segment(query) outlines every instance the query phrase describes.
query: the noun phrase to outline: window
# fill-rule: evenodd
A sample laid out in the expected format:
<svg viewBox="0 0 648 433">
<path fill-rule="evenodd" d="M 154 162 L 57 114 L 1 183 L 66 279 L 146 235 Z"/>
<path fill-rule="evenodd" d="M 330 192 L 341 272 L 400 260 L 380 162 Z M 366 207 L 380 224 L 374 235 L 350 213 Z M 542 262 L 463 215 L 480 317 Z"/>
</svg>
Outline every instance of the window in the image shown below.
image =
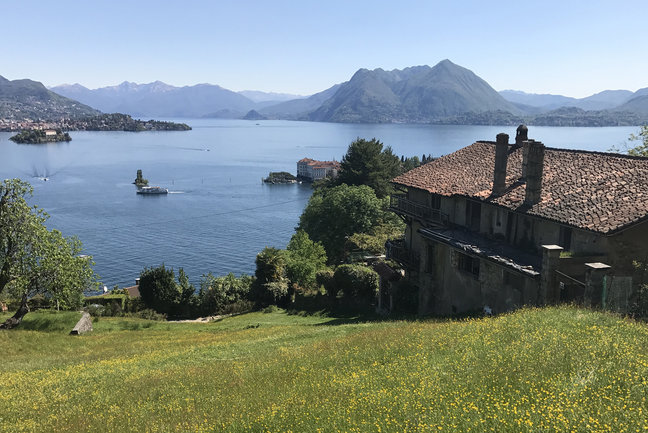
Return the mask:
<svg viewBox="0 0 648 433">
<path fill-rule="evenodd" d="M 475 278 L 479 278 L 479 259 L 462 253 L 458 253 L 457 267 L 462 271 L 472 274 Z"/>
</svg>

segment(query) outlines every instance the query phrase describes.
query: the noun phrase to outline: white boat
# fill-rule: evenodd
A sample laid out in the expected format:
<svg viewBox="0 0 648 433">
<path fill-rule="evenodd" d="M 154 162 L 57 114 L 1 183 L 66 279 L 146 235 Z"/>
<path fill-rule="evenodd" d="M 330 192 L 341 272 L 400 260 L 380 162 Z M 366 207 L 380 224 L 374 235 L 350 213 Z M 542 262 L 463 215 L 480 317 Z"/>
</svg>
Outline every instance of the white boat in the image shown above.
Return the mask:
<svg viewBox="0 0 648 433">
<path fill-rule="evenodd" d="M 168 193 L 168 189 L 157 186 L 145 186 L 137 189 L 137 194 L 166 194 Z"/>
</svg>

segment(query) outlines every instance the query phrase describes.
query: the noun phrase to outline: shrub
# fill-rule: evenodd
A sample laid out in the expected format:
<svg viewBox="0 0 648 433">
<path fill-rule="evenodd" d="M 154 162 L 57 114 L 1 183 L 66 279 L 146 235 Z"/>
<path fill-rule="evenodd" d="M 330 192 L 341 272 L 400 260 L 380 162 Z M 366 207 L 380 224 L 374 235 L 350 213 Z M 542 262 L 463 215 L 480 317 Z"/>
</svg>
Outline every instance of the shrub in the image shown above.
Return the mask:
<svg viewBox="0 0 648 433">
<path fill-rule="evenodd" d="M 159 313 L 177 317 L 190 314 L 193 306 L 192 297 L 195 290 L 193 286 L 189 284 L 188 279 L 182 268 L 180 268 L 177 283 L 173 269 L 168 269 L 162 265 L 156 268 L 148 268 L 143 270 L 140 275 L 139 291 L 143 302 L 147 307 L 152 309 Z"/>
<path fill-rule="evenodd" d="M 632 316 L 638 318 L 648 318 L 648 285 L 643 284 L 645 285 L 641 285 L 636 289 L 631 298 L 629 311 Z"/>
<path fill-rule="evenodd" d="M 120 309 L 125 310 L 128 296 L 123 294 L 110 294 L 108 295 L 103 295 L 87 297 L 84 300 L 84 305 L 99 304 L 107 307 L 108 306 L 115 303 L 118 304 Z"/>
<path fill-rule="evenodd" d="M 227 305 L 219 312 L 223 315 L 234 314 L 240 314 L 252 311 L 254 307 L 254 302 L 247 300 L 241 300 Z"/>
<path fill-rule="evenodd" d="M 316 281 L 319 286 L 324 288 L 326 294 L 333 298 L 337 296 L 338 291 L 337 287 L 334 282 L 334 271 L 328 268 L 318 271 L 316 274 Z"/>
<path fill-rule="evenodd" d="M 52 307 L 52 301 L 50 297 L 46 297 L 42 294 L 38 294 L 29 299 L 28 304 L 30 310 L 47 309 Z M 55 302 L 54 305 L 55 307 Z"/>
<path fill-rule="evenodd" d="M 333 283 L 337 290 L 342 290 L 344 298 L 363 298 L 368 299 L 376 296 L 379 289 L 379 278 L 377 273 L 373 270 L 365 266 L 345 264 L 338 267 L 335 271 L 333 278 Z"/>
<path fill-rule="evenodd" d="M 167 316 L 163 314 L 158 313 L 151 309 L 143 309 L 143 310 L 136 312 L 138 313 L 132 313 L 128 315 L 132 317 L 136 317 L 147 320 L 165 321 L 167 318 Z"/>
<path fill-rule="evenodd" d="M 243 275 L 238 278 L 231 273 L 224 277 L 215 277 L 210 273 L 201 277 L 200 290 L 198 297 L 199 309 L 201 315 L 219 314 L 226 314 L 225 311 L 232 308 L 245 308 L 241 305 L 236 307 L 231 306 L 247 301 L 254 280 L 251 276 Z"/>
</svg>

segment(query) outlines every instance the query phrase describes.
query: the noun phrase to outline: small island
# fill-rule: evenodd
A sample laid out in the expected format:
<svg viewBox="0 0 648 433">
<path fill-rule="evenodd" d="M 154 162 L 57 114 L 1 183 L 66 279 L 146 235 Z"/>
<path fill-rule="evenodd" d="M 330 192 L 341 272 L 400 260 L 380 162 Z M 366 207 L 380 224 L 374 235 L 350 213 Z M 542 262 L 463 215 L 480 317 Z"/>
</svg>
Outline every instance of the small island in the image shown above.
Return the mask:
<svg viewBox="0 0 648 433">
<path fill-rule="evenodd" d="M 139 188 L 146 186 L 148 186 L 148 182 L 149 183 L 148 179 L 143 178 L 142 170 L 138 168 L 135 181 L 133 183 Z"/>
<path fill-rule="evenodd" d="M 23 130 L 19 133 L 11 137 L 10 140 L 20 144 L 39 144 L 57 142 L 68 142 L 72 140 L 69 134 L 60 130 L 28 129 L 27 130 Z"/>
<path fill-rule="evenodd" d="M 297 178 L 290 173 L 286 172 L 270 172 L 268 177 L 262 180 L 264 183 L 279 184 L 288 184 L 297 182 Z"/>
</svg>

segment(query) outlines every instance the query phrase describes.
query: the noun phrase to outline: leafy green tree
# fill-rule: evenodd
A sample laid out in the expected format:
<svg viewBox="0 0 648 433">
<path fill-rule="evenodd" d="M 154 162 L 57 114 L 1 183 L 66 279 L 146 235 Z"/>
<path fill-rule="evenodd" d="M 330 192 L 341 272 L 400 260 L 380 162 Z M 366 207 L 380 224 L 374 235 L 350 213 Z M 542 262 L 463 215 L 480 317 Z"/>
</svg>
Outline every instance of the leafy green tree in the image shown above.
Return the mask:
<svg viewBox="0 0 648 433">
<path fill-rule="evenodd" d="M 292 283 L 300 287 L 308 289 L 312 289 L 316 287 L 316 273 L 320 270 L 326 267 L 327 256 L 324 247 L 318 242 L 313 242 L 305 231 L 299 229 L 292 237 L 287 247 L 287 261 L 286 270 L 287 276 Z"/>
<path fill-rule="evenodd" d="M 627 149 L 629 155 L 637 156 L 648 157 L 648 125 L 642 125 L 640 131 L 638 134 L 639 135 L 631 134 L 629 138 L 630 141 L 637 141 L 642 142 L 635 147 Z"/>
<path fill-rule="evenodd" d="M 234 274 L 230 273 L 226 276 L 216 277 L 211 273 L 201 276 L 199 297 L 201 314 L 207 314 L 222 313 L 227 307 L 247 299 L 250 293 L 251 288 L 254 278 L 245 274 L 238 278 Z"/>
<path fill-rule="evenodd" d="M 0 186 L 0 293 L 7 291 L 10 296 L 20 300 L 20 307 L 13 317 L 0 326 L 4 328 L 11 328 L 17 326 L 29 311 L 27 301 L 36 295 L 42 295 L 50 298 L 62 308 L 76 308 L 80 306 L 83 291 L 97 287 L 96 276 L 93 271 L 91 258 L 79 255 L 82 250 L 81 242 L 75 238 L 66 238 L 57 230 L 49 231 L 44 224 L 49 215 L 36 207 L 30 207 L 24 198 L 31 195 L 33 190 L 29 184 L 18 179 L 3 180 Z"/>
<path fill-rule="evenodd" d="M 421 165 L 421 161 L 419 160 L 418 156 L 414 156 L 410 158 L 403 158 L 402 163 L 402 172 L 406 172 L 411 170 Z"/>
<path fill-rule="evenodd" d="M 347 250 L 360 250 L 372 254 L 384 254 L 385 250 L 385 245 L 388 240 L 398 238 L 404 233 L 405 225 L 399 218 L 386 218 L 385 221 L 371 228 L 368 233 L 355 233 L 348 238 L 347 245 Z"/>
<path fill-rule="evenodd" d="M 329 262 L 335 263 L 343 258 L 346 239 L 355 233 L 367 233 L 386 218 L 386 201 L 377 198 L 373 189 L 366 185 L 358 186 L 349 186 L 345 184 L 330 189 L 318 190 L 313 194 L 300 218 L 299 229 L 304 230 L 313 241 L 320 242 L 324 246 Z"/>
<path fill-rule="evenodd" d="M 381 198 L 386 196 L 393 192 L 392 179 L 401 173 L 401 162 L 397 155 L 393 154 L 391 147 L 388 146 L 383 149 L 383 144 L 378 140 L 374 138 L 368 141 L 359 138 L 351 143 L 346 153 L 341 162 L 341 169 L 336 181 L 337 184 L 358 185 L 366 185 L 372 188 L 377 196 Z"/>
<path fill-rule="evenodd" d="M 167 268 L 163 265 L 155 268 L 147 268 L 142 271 L 140 275 L 140 280 L 139 289 L 142 300 L 147 307 L 152 309 L 159 313 L 171 316 L 186 316 L 190 313 L 192 300 L 195 289 L 189 282 L 186 274 L 182 268 L 179 269 L 178 283 L 175 279 L 175 274 L 172 268 Z"/>
<path fill-rule="evenodd" d="M 334 274 L 333 279 L 334 283 L 338 290 L 341 290 L 345 298 L 356 298 L 371 299 L 375 297 L 379 288 L 379 279 L 378 275 L 374 270 L 362 265 L 354 264 L 345 264 L 337 267 Z"/>
<path fill-rule="evenodd" d="M 287 277 L 286 264 L 287 266 L 286 252 L 272 247 L 265 247 L 257 256 L 255 260 L 256 264 L 255 279 L 251 293 L 253 300 L 260 305 L 278 305 L 286 303 L 289 297 L 289 281 Z"/>
</svg>

